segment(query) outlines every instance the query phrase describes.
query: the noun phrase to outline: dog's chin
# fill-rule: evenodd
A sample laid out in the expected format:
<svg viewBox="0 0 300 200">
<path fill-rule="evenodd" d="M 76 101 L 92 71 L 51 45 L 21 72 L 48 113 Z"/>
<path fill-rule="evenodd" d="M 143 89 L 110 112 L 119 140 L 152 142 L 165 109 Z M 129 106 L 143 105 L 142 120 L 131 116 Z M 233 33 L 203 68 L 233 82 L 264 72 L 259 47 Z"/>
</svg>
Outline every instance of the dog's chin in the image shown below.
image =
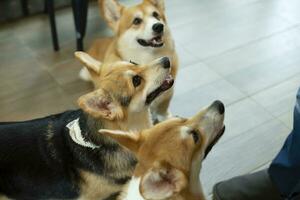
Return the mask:
<svg viewBox="0 0 300 200">
<path fill-rule="evenodd" d="M 161 35 L 157 36 L 156 36 L 151 39 L 148 40 L 144 39 L 137 39 L 137 41 L 141 46 L 146 47 L 160 48 L 161 47 L 164 45 L 163 39 Z"/>
<path fill-rule="evenodd" d="M 205 150 L 205 153 L 204 158 L 206 158 L 206 157 L 209 153 L 213 147 L 219 140 L 221 138 L 225 131 L 225 124 L 220 130 L 215 137 L 210 143 Z"/>
<path fill-rule="evenodd" d="M 146 98 L 146 103 L 145 101 L 146 105 L 152 104 L 150 103 L 152 102 L 161 94 L 165 91 L 166 91 L 172 87 L 174 83 L 174 81 L 173 77 L 169 74 L 165 79 L 160 86 L 148 94 Z"/>
</svg>

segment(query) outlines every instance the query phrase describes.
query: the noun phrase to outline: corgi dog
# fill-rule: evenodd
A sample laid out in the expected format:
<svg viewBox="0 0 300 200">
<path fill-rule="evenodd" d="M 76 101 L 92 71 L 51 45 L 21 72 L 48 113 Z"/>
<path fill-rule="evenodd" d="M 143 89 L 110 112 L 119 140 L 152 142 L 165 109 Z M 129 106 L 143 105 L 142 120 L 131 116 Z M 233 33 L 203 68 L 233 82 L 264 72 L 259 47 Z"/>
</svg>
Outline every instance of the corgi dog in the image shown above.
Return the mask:
<svg viewBox="0 0 300 200">
<path fill-rule="evenodd" d="M 203 200 L 205 199 L 199 177 L 202 162 L 206 154 L 222 135 L 225 129 L 224 122 L 224 115 L 225 109 L 223 103 L 219 101 L 215 101 L 214 103 L 191 118 L 175 118 L 167 120 L 156 125 L 149 129 L 135 132 L 103 129 L 99 130 L 102 135 L 111 137 L 136 155 L 138 162 L 134 171 L 132 178 L 117 199 L 120 200 Z"/>
<path fill-rule="evenodd" d="M 117 61 L 131 61 L 140 64 L 146 64 L 155 59 L 165 56 L 169 57 L 171 62 L 171 74 L 173 78 L 175 78 L 178 70 L 178 60 L 173 39 L 172 38 L 166 19 L 165 12 L 164 0 L 145 0 L 141 3 L 130 7 L 126 7 L 122 5 L 115 0 L 99 0 L 99 6 L 103 17 L 114 32 L 114 36 L 110 38 L 102 38 L 94 42 L 88 51 L 88 54 L 104 63 L 109 63 Z M 173 93 L 173 89 L 170 89 L 155 100 L 151 106 L 151 110 L 153 117 L 156 121 L 162 121 L 171 116 L 168 109 Z M 80 77 L 85 80 L 90 80 L 90 75 L 84 67 L 80 73 Z"/>
<path fill-rule="evenodd" d="M 140 66 L 125 61 L 112 63 L 107 67 L 83 52 L 77 52 L 76 57 L 90 70 L 94 80 L 98 85 L 98 89 L 82 96 L 78 100 L 80 110 L 68 111 L 39 119 L 21 122 L 6 122 L 0 123 L 0 198 L 25 199 L 70 199 L 93 200 L 97 199 L 106 200 L 115 198 L 132 175 L 136 162 L 136 156 L 110 138 L 99 134 L 98 130 L 102 128 L 130 131 L 139 131 L 151 126 L 149 106 L 158 96 L 172 87 L 174 80 L 168 79 L 170 72 L 170 60 L 165 57 Z"/>
</svg>

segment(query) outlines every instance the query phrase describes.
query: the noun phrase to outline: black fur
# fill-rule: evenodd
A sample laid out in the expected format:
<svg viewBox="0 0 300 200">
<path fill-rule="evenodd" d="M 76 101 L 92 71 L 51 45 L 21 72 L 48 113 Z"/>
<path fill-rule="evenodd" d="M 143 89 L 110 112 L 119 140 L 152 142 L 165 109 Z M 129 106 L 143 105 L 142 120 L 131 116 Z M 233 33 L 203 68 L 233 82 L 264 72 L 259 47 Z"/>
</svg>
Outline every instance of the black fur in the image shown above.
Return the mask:
<svg viewBox="0 0 300 200">
<path fill-rule="evenodd" d="M 81 181 L 79 170 L 84 170 L 99 174 L 115 184 L 125 184 L 130 177 L 130 174 L 123 177 L 115 177 L 114 175 L 119 168 L 106 163 L 105 158 L 124 151 L 118 144 L 103 136 L 97 135 L 97 130 L 102 127 L 101 123 L 94 120 L 85 114 L 80 110 L 69 111 L 43 118 L 22 122 L 12 122 L 0 123 L 0 193 L 12 198 L 25 200 L 38 199 L 72 199 L 80 196 L 80 185 Z M 92 142 L 101 147 L 96 149 L 92 149 L 81 146 L 73 142 L 69 134 L 69 130 L 66 126 L 68 123 L 76 118 L 80 118 L 80 126 L 84 139 Z M 122 161 L 124 169 L 133 169 L 136 161 L 132 155 L 127 154 Z"/>
</svg>

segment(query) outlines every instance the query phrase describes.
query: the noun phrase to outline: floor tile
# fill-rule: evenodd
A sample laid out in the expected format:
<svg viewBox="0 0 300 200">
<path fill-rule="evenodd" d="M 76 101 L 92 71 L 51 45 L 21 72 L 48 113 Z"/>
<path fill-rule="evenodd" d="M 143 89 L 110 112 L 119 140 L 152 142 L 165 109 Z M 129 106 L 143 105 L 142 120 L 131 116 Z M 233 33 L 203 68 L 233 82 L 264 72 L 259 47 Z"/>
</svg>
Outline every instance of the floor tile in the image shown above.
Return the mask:
<svg viewBox="0 0 300 200">
<path fill-rule="evenodd" d="M 298 28 L 292 28 L 292 29 L 276 34 L 272 36 L 249 44 L 241 47 L 210 58 L 203 61 L 207 65 L 215 70 L 219 73 L 224 76 L 228 75 L 245 68 L 263 63 L 269 60 L 276 59 L 276 57 L 283 55 L 289 51 L 299 48 L 300 44 L 300 34 Z"/>
<path fill-rule="evenodd" d="M 227 106 L 225 116 L 226 134 L 224 135 L 220 141 L 220 143 L 225 142 L 229 140 L 231 140 L 239 135 L 244 134 L 246 130 L 247 131 L 256 127 L 272 119 L 272 115 L 267 112 L 264 108 L 249 98 L 247 98 L 233 104 L 229 106 Z"/>
<path fill-rule="evenodd" d="M 289 110 L 288 112 L 282 114 L 277 118 L 281 121 L 290 129 L 292 130 L 293 128 L 293 117 L 294 115 L 293 110 Z"/>
<path fill-rule="evenodd" d="M 245 98 L 245 95 L 240 92 L 236 87 L 232 85 L 224 79 L 220 79 L 211 83 L 201 86 L 190 91 L 179 95 L 174 95 L 171 105 L 171 110 L 173 114 L 187 117 L 193 115 L 202 108 L 209 105 L 215 100 L 221 100 L 226 106 L 240 99 Z"/>
<path fill-rule="evenodd" d="M 265 89 L 284 81 L 300 73 L 300 66 L 299 68 L 300 61 L 299 52 L 300 48 L 297 48 L 282 55 L 271 59 L 262 63 L 245 68 L 235 72 L 225 77 L 226 79 L 234 85 L 238 85 L 240 90 L 244 92 L 249 95 L 252 95 Z"/>
<path fill-rule="evenodd" d="M 186 92 L 191 91 L 201 86 L 214 81 L 221 78 L 220 77 L 220 76 L 212 70 L 207 67 L 202 63 L 196 63 L 191 65 L 184 68 L 181 68 L 178 73 L 175 83 L 175 95 L 180 95 Z"/>
<path fill-rule="evenodd" d="M 275 116 L 278 116 L 288 111 L 289 111 L 293 110 L 295 102 L 296 102 L 296 94 L 300 85 L 300 72 L 299 74 L 281 83 L 270 88 L 266 89 L 261 92 L 258 93 L 251 97 L 253 99 L 271 113 Z"/>
<path fill-rule="evenodd" d="M 291 23 L 279 16 L 272 14 L 272 11 L 264 1 L 260 1 L 256 3 L 250 4 L 239 9 L 234 8 L 232 9 L 226 10 L 222 13 L 218 13 L 214 16 L 207 17 L 205 22 L 201 22 L 202 17 L 199 17 L 199 22 L 195 21 L 190 23 L 187 23 L 177 28 L 174 34 L 176 40 L 182 44 L 186 45 L 186 47 L 194 52 L 196 56 L 202 59 L 215 55 L 240 46 L 264 37 L 267 37 L 273 34 L 294 26 Z M 201 14 L 201 12 L 197 11 Z"/>
<path fill-rule="evenodd" d="M 203 165 L 201 177 L 206 193 L 210 193 L 213 185 L 219 181 L 225 180 L 229 178 L 247 173 L 273 159 L 280 149 L 289 132 L 289 131 L 282 123 L 277 120 L 272 120 L 270 121 L 244 133 L 244 134 L 234 138 L 226 143 L 217 143 L 204 162 Z M 225 135 L 228 133 L 226 130 Z"/>
</svg>

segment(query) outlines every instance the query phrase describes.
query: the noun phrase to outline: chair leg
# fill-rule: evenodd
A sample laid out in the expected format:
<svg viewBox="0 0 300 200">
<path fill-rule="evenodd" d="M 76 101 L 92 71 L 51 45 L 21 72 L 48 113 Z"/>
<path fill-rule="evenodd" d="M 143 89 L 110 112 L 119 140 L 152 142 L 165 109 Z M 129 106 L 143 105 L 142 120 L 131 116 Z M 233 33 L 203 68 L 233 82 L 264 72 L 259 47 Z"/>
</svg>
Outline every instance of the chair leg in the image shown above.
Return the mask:
<svg viewBox="0 0 300 200">
<path fill-rule="evenodd" d="M 49 17 L 50 24 L 52 37 L 53 47 L 55 51 L 58 51 L 59 49 L 59 45 L 57 33 L 56 26 L 55 17 L 55 13 L 54 4 L 53 0 L 45 0 L 46 2 L 46 6 Z"/>
<path fill-rule="evenodd" d="M 29 12 L 28 7 L 28 1 L 26 0 L 21 0 L 22 12 L 24 16 L 28 16 Z"/>
<path fill-rule="evenodd" d="M 77 46 L 77 50 L 83 51 L 83 40 L 85 35 L 87 19 L 88 5 L 88 0 L 72 0 L 72 4 L 74 20 L 75 24 L 76 34 Z"/>
</svg>

